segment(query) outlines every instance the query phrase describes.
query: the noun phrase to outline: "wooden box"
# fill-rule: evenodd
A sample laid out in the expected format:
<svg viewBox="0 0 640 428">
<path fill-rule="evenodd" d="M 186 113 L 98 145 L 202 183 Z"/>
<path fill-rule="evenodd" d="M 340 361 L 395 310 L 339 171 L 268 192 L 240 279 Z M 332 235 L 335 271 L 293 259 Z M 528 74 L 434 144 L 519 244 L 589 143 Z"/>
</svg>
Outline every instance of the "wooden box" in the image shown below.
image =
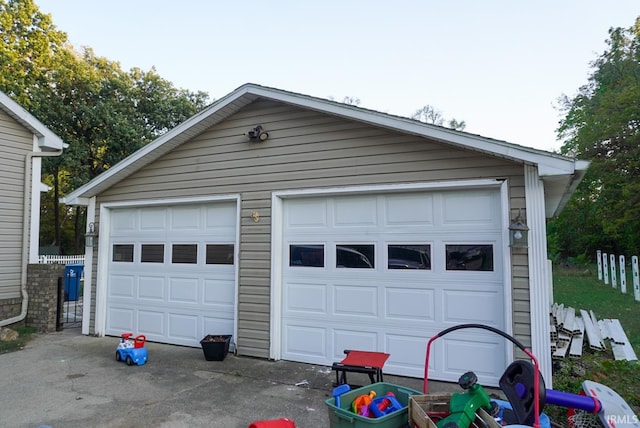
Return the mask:
<svg viewBox="0 0 640 428">
<path fill-rule="evenodd" d="M 449 415 L 449 403 L 451 398 L 451 394 L 427 394 L 425 395 L 413 395 L 409 397 L 409 407 L 408 411 L 409 417 L 409 428 L 436 428 L 436 421 Z M 480 428 L 503 428 L 483 409 L 479 409 L 476 413 L 476 418 L 479 419 L 473 426 Z"/>
</svg>

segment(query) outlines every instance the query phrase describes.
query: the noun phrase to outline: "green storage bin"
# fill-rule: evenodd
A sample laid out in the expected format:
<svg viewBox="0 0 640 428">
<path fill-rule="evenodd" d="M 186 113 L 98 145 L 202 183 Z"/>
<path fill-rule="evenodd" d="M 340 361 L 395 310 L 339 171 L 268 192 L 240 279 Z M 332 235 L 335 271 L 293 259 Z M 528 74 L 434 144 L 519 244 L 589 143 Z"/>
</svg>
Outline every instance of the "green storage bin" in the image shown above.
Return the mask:
<svg viewBox="0 0 640 428">
<path fill-rule="evenodd" d="M 352 390 L 340 396 L 340 408 L 335 405 L 335 396 L 326 400 L 328 408 L 330 424 L 330 428 L 360 428 L 374 426 L 377 428 L 402 428 L 408 426 L 408 404 L 410 395 L 421 395 L 422 392 L 386 382 L 380 382 Z M 368 395 L 370 391 L 374 391 L 377 398 L 390 392 L 394 394 L 399 403 L 404 407 L 401 410 L 393 412 L 379 418 L 370 418 L 358 415 L 351 411 L 351 403 L 359 396 L 364 395 Z"/>
</svg>

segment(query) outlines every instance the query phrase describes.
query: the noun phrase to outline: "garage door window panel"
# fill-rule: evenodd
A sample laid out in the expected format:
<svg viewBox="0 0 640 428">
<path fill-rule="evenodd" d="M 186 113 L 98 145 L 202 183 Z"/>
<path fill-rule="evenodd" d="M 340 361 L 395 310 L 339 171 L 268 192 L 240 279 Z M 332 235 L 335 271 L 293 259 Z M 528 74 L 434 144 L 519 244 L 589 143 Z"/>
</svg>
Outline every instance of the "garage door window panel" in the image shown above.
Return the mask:
<svg viewBox="0 0 640 428">
<path fill-rule="evenodd" d="M 428 244 L 422 244 L 418 245 L 414 244 L 387 244 L 387 269 L 406 269 L 431 270 L 431 246 Z"/>
<path fill-rule="evenodd" d="M 206 252 L 205 256 L 206 264 L 221 265 L 234 265 L 234 244 L 206 244 Z"/>
<path fill-rule="evenodd" d="M 371 244 L 340 244 L 336 246 L 336 268 L 348 268 L 371 269 L 375 269 L 375 245 Z"/>
<path fill-rule="evenodd" d="M 494 271 L 493 244 L 458 244 L 452 245 L 448 244 L 446 247 L 446 270 L 483 271 Z"/>
<path fill-rule="evenodd" d="M 198 248 L 197 244 L 173 244 L 172 247 L 172 264 L 197 264 L 197 258 Z"/>
<path fill-rule="evenodd" d="M 112 262 L 134 262 L 134 244 L 113 244 L 113 251 Z"/>
<path fill-rule="evenodd" d="M 289 267 L 325 267 L 325 247 L 321 244 L 293 244 L 289 246 Z"/>
<path fill-rule="evenodd" d="M 141 244 L 141 263 L 164 263 L 164 244 Z"/>
</svg>

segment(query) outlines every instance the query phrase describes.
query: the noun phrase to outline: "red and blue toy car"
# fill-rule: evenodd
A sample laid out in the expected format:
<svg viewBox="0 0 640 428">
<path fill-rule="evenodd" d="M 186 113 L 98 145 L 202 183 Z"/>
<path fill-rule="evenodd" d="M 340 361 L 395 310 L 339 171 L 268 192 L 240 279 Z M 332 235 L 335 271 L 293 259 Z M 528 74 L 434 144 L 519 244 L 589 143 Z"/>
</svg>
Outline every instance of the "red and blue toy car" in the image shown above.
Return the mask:
<svg viewBox="0 0 640 428">
<path fill-rule="evenodd" d="M 118 344 L 115 357 L 117 361 L 124 361 L 129 366 L 134 364 L 138 365 L 142 365 L 146 363 L 148 359 L 148 354 L 146 349 L 144 346 L 147 338 L 143 335 L 139 335 L 132 339 L 131 340 L 132 333 L 123 333 L 121 336 L 121 342 Z"/>
</svg>

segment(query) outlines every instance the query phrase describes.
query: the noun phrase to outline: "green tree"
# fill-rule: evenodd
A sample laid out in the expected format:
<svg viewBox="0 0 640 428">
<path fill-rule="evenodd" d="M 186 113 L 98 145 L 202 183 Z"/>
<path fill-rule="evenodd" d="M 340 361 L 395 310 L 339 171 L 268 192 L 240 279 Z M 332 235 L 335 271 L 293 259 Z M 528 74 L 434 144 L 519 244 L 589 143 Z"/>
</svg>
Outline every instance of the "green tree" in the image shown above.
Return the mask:
<svg viewBox="0 0 640 428">
<path fill-rule="evenodd" d="M 421 121 L 422 122 L 432 124 L 439 126 L 445 126 L 449 128 L 461 131 L 465 129 L 466 125 L 465 121 L 459 121 L 454 118 L 447 120 L 445 125 L 445 119 L 443 116 L 441 111 L 430 105 L 426 105 L 421 108 L 417 110 L 411 117 L 412 119 Z"/>
<path fill-rule="evenodd" d="M 59 181 L 53 181 L 53 205 L 56 200 L 56 188 L 63 195 L 91 180 L 163 133 L 179 124 L 207 105 L 208 95 L 203 92 L 194 93 L 176 88 L 168 81 L 162 78 L 153 70 L 146 72 L 136 68 L 128 72 L 121 70 L 119 63 L 97 56 L 87 47 L 79 56 L 74 56 L 54 73 L 54 84 L 41 94 L 36 110 L 69 145 L 60 158 L 47 160 L 46 171 Z M 74 237 L 80 237 L 84 224 L 78 221 L 82 214 L 79 210 L 74 214 L 67 213 L 61 218 L 73 221 Z M 77 238 L 72 244 L 76 252 L 81 242 Z M 54 240 L 61 242 L 61 235 Z"/>
<path fill-rule="evenodd" d="M 591 164 L 582 182 L 564 211 L 549 226 L 550 233 L 564 255 L 593 254 L 598 249 L 634 255 L 640 248 L 640 24 L 639 17 L 631 28 L 612 28 L 609 32 L 606 51 L 591 65 L 593 70 L 588 79 L 588 83 L 581 87 L 574 98 L 562 97 L 561 103 L 565 116 L 558 129 L 558 136 L 563 142 L 562 153 L 589 160 Z"/>
<path fill-rule="evenodd" d="M 0 89 L 26 109 L 30 108 L 32 99 L 31 90 L 43 86 L 47 86 L 50 81 L 51 73 L 57 68 L 58 54 L 66 49 L 67 36 L 65 32 L 58 31 L 53 23 L 50 15 L 41 13 L 38 8 L 32 0 L 0 0 Z"/>
<path fill-rule="evenodd" d="M 192 92 L 174 87 L 172 83 L 160 77 L 154 70 L 146 71 L 135 68 L 127 72 L 122 70 L 119 63 L 98 56 L 88 47 L 79 53 L 66 43 L 66 34 L 57 30 L 49 15 L 42 14 L 31 0 L 0 0 L 0 22 L 4 44 L 0 48 L 0 89 L 19 102 L 47 126 L 60 136 L 69 146 L 59 158 L 48 158 L 43 161 L 43 180 L 53 188 L 42 201 L 41 244 L 62 247 L 62 251 L 80 252 L 80 238 L 84 229 L 84 214 L 79 208 L 71 209 L 59 205 L 59 197 L 84 184 L 157 137 L 185 120 L 207 105 L 209 96 L 204 92 Z"/>
</svg>

